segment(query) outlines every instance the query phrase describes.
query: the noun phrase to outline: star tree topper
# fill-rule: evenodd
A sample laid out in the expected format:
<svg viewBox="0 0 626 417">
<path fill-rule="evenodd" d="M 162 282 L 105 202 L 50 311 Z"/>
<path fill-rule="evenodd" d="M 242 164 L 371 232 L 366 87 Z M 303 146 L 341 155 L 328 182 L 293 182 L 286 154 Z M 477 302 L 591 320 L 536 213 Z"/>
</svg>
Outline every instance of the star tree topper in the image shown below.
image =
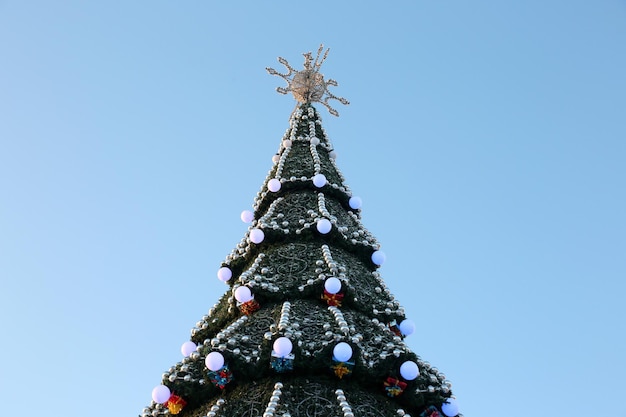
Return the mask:
<svg viewBox="0 0 626 417">
<path fill-rule="evenodd" d="M 332 115 L 339 116 L 338 112 L 328 104 L 328 100 L 332 99 L 337 100 L 344 105 L 348 105 L 349 101 L 344 98 L 333 95 L 328 89 L 329 86 L 338 86 L 338 83 L 332 79 L 325 80 L 323 75 L 319 72 L 322 64 L 328 55 L 329 48 L 325 51 L 324 55 L 320 58 L 324 45 L 320 45 L 314 62 L 311 51 L 302 55 L 305 56 L 304 69 L 300 71 L 295 70 L 286 59 L 279 57 L 278 61 L 288 69 L 287 73 L 280 73 L 272 68 L 266 68 L 269 74 L 278 76 L 284 79 L 288 83 L 287 87 L 277 87 L 277 91 L 282 94 L 292 93 L 296 100 L 300 103 L 318 102 L 325 106 Z"/>
</svg>

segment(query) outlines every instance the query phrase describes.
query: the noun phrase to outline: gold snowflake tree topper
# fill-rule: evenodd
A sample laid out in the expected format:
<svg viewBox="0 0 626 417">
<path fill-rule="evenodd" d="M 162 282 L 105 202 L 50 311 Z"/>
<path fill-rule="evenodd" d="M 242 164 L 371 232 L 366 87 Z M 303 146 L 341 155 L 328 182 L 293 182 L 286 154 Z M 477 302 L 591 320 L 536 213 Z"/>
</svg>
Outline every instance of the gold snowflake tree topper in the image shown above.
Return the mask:
<svg viewBox="0 0 626 417">
<path fill-rule="evenodd" d="M 296 100 L 300 103 L 318 102 L 325 106 L 332 115 L 339 116 L 338 112 L 328 104 L 328 100 L 332 99 L 337 100 L 344 105 L 348 105 L 349 101 L 344 98 L 333 95 L 328 89 L 329 86 L 338 86 L 338 83 L 332 79 L 325 80 L 323 75 L 319 72 L 322 64 L 328 55 L 329 47 L 321 57 L 324 45 L 320 45 L 314 62 L 311 51 L 302 55 L 305 56 L 304 69 L 300 71 L 295 70 L 286 59 L 279 57 L 278 61 L 286 67 L 288 71 L 287 73 L 280 73 L 272 68 L 266 68 L 269 74 L 278 76 L 284 79 L 288 83 L 287 87 L 277 87 L 277 91 L 282 94 L 292 93 Z"/>
</svg>

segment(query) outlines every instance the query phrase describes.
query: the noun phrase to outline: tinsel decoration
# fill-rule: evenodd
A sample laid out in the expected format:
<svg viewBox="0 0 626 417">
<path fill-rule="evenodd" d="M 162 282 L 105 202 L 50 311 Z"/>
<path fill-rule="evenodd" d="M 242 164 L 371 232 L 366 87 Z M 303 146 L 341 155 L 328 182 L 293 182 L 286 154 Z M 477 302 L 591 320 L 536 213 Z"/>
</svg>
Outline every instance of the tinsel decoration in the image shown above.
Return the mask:
<svg viewBox="0 0 626 417">
<path fill-rule="evenodd" d="M 395 319 L 388 324 L 389 329 L 397 336 L 403 337 L 401 336 L 403 336 L 399 328 Z"/>
<path fill-rule="evenodd" d="M 175 415 L 181 412 L 184 407 L 187 403 L 183 398 L 177 395 L 172 393 L 168 400 L 163 404 L 168 408 L 168 409 L 171 414 Z"/>
<path fill-rule="evenodd" d="M 226 385 L 232 381 L 234 377 L 231 371 L 229 370 L 228 365 L 224 365 L 223 367 L 216 371 L 209 371 L 208 374 L 210 380 L 217 388 L 224 389 Z"/>
<path fill-rule="evenodd" d="M 260 309 L 260 305 L 254 298 L 250 300 L 242 303 L 238 303 L 238 307 L 242 314 L 249 315 L 253 314 L 255 312 Z"/>
<path fill-rule="evenodd" d="M 406 382 L 403 382 L 396 378 L 388 377 L 384 383 L 385 390 L 386 394 L 390 397 L 396 397 L 403 393 L 407 386 Z"/>
<path fill-rule="evenodd" d="M 329 293 L 325 288 L 323 294 L 321 298 L 330 306 L 335 306 L 340 307 L 342 303 L 342 299 L 344 298 L 344 294 L 340 293 L 333 294 Z"/>
<path fill-rule="evenodd" d="M 291 353 L 283 357 L 279 356 L 273 349 L 272 351 L 270 363 L 271 368 L 276 372 L 281 373 L 289 372 L 293 370 L 293 367 L 295 356 Z"/>
<path fill-rule="evenodd" d="M 441 413 L 439 411 L 436 407 L 431 405 L 432 406 L 427 407 L 424 411 L 419 414 L 419 417 L 441 417 Z"/>
<path fill-rule="evenodd" d="M 344 362 L 339 361 L 335 359 L 332 359 L 331 369 L 338 378 L 341 379 L 345 376 L 351 375 L 355 365 L 355 363 L 350 361 Z"/>
</svg>

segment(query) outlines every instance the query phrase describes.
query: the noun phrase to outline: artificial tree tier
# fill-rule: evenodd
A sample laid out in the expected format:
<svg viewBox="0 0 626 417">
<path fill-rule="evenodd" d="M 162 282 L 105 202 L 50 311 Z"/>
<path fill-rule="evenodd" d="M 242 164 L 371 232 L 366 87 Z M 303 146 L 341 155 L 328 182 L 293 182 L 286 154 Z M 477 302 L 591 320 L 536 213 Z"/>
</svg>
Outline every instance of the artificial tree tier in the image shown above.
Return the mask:
<svg viewBox="0 0 626 417">
<path fill-rule="evenodd" d="M 182 417 L 317 417 L 377 417 L 457 415 L 456 405 L 451 397 L 450 384 L 441 373 L 410 351 L 403 339 L 413 331 L 414 324 L 405 317 L 404 310 L 386 287 L 377 269 L 385 259 L 376 240 L 361 223 L 360 199 L 352 194 L 336 164 L 334 151 L 322 127 L 320 117 L 311 103 L 304 103 L 293 112 L 288 129 L 273 160 L 274 164 L 254 201 L 253 210 L 242 213 L 242 219 L 251 223 L 245 236 L 218 268 L 218 277 L 228 285 L 227 291 L 191 331 L 191 340 L 182 345 L 184 359 L 163 374 L 162 385 L 155 387 L 152 403 L 141 413 L 143 417 L 176 414 Z"/>
</svg>

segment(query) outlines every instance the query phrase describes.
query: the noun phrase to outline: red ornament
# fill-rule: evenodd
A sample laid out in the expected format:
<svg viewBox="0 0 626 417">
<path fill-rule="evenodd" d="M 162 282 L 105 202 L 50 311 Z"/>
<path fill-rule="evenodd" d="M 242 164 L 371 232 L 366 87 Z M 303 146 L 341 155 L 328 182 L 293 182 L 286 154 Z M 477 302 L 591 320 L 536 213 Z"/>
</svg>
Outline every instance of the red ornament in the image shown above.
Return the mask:
<svg viewBox="0 0 626 417">
<path fill-rule="evenodd" d="M 342 300 L 344 296 L 344 294 L 340 293 L 332 294 L 328 292 L 325 288 L 323 294 L 321 298 L 326 301 L 329 306 L 341 306 Z"/>
<path fill-rule="evenodd" d="M 246 315 L 250 315 L 260 309 L 260 304 L 254 299 L 252 299 L 248 301 L 240 304 L 238 306 L 241 312 Z"/>
<path fill-rule="evenodd" d="M 407 384 L 395 378 L 389 377 L 384 383 L 385 391 L 389 397 L 394 397 L 398 396 L 403 393 L 407 386 Z"/>
<path fill-rule="evenodd" d="M 177 395 L 172 393 L 169 398 L 164 404 L 169 410 L 171 414 L 175 415 L 179 413 L 184 407 L 187 403 L 183 398 Z"/>
</svg>

